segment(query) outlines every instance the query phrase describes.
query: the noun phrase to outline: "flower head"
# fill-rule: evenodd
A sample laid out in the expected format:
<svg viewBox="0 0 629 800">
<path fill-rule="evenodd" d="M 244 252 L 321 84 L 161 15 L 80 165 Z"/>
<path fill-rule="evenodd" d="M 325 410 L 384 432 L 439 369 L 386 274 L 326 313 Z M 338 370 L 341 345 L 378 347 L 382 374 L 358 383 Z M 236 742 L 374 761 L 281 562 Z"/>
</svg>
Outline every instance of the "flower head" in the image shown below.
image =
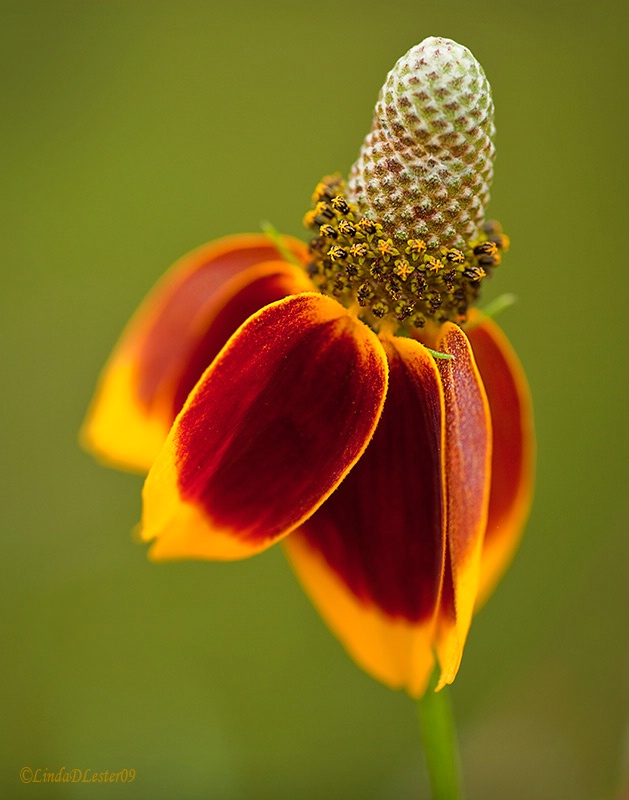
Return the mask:
<svg viewBox="0 0 629 800">
<path fill-rule="evenodd" d="M 453 41 L 430 38 L 411 50 L 390 72 L 377 104 L 372 128 L 346 183 L 339 175 L 326 178 L 316 187 L 305 221 L 313 235 L 308 247 L 287 237 L 235 236 L 208 245 L 183 258 L 149 296 L 124 333 L 104 373 L 83 432 L 84 443 L 110 464 L 149 471 L 143 493 L 142 535 L 154 559 L 206 558 L 228 560 L 249 556 L 282 541 L 294 569 L 326 621 L 358 663 L 387 684 L 421 695 L 437 658 L 443 686 L 456 676 L 474 609 L 491 590 L 511 557 L 527 514 L 531 491 L 533 446 L 530 401 L 523 373 L 507 340 L 494 323 L 472 308 L 482 281 L 499 263 L 508 241 L 497 224 L 485 221 L 493 154 L 492 103 L 486 78 L 471 53 Z"/>
<path fill-rule="evenodd" d="M 314 207 L 306 216 L 305 223 L 317 233 L 311 244 L 310 274 L 316 286 L 350 307 L 353 301 L 360 305 L 362 318 L 378 331 L 381 319 L 392 319 L 405 331 L 423 327 L 428 320 L 465 322 L 470 304 L 478 297 L 482 279 L 501 262 L 501 253 L 509 243 L 496 222 L 484 222 L 493 170 L 494 144 L 493 106 L 489 84 L 480 65 L 467 49 L 450 40 L 431 37 L 410 50 L 390 72 L 376 104 L 372 126 L 346 185 L 339 175 L 321 181 L 313 196 Z"/>
</svg>

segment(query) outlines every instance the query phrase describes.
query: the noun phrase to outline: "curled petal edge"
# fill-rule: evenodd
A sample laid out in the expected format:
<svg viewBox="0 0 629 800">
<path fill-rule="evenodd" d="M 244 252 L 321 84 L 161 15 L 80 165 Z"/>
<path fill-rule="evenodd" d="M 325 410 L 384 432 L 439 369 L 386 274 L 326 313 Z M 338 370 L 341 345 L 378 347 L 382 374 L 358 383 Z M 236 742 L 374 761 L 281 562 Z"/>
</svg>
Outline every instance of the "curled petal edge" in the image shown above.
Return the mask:
<svg viewBox="0 0 629 800">
<path fill-rule="evenodd" d="M 286 554 L 303 587 L 334 634 L 359 666 L 392 689 L 405 689 L 414 698 L 424 693 L 434 666 L 433 647 L 445 553 L 444 476 L 440 466 L 445 408 L 443 392 L 436 364 L 426 348 L 411 339 L 380 334 L 390 364 L 389 391 L 377 431 L 360 462 L 322 509 L 283 542 Z M 387 515 L 370 508 L 386 497 L 396 506 Z M 389 458 L 409 458 L 408 468 L 394 462 L 385 477 L 382 473 Z M 426 469 L 428 481 L 435 480 L 432 488 L 417 485 Z M 364 533 L 362 552 L 351 558 L 351 549 L 359 546 Z M 411 440 L 397 440 L 401 424 Z M 416 537 L 428 536 L 421 551 L 416 547 Z M 397 546 L 398 553 L 387 553 L 387 539 Z M 380 486 L 374 486 L 379 474 L 386 478 Z M 422 507 L 412 510 L 421 497 Z M 387 519 L 392 526 L 387 537 Z M 395 499 L 398 488 L 402 496 Z"/>
<path fill-rule="evenodd" d="M 492 484 L 489 503 L 488 521 L 483 548 L 477 603 L 477 610 L 484 604 L 511 561 L 519 543 L 531 507 L 535 477 L 535 437 L 532 399 L 524 371 L 515 351 L 499 326 L 475 309 L 470 316 L 471 327 L 468 334 L 488 397 L 492 418 L 494 441 L 492 457 Z"/>
<path fill-rule="evenodd" d="M 173 420 L 172 401 L 179 365 L 185 364 L 186 354 L 223 305 L 242 286 L 243 273 L 259 264 L 282 256 L 272 240 L 264 234 L 243 234 L 222 238 L 196 249 L 178 260 L 152 289 L 129 322 L 100 376 L 96 392 L 80 433 L 80 444 L 107 465 L 142 473 L 147 472 L 165 440 Z M 181 352 L 160 358 L 152 367 L 147 359 L 147 346 L 152 336 L 164 337 L 164 326 L 168 328 L 168 347 Z M 299 260 L 305 260 L 305 246 L 297 240 L 284 237 L 284 241 Z M 311 288 L 303 272 L 295 284 L 297 292 Z M 153 389 L 146 382 L 152 371 Z M 297 273 L 297 269 L 283 260 L 285 266 Z M 162 347 L 153 347 L 154 352 L 162 352 Z"/>
<path fill-rule="evenodd" d="M 328 498 L 363 453 L 377 424 L 385 398 L 388 375 L 386 356 L 375 334 L 332 299 L 316 293 L 302 293 L 271 304 L 249 318 L 231 338 L 191 393 L 147 478 L 144 489 L 143 540 L 154 540 L 150 554 L 155 560 L 179 558 L 237 559 L 262 551 L 295 529 Z M 273 460 L 283 447 L 266 447 L 265 430 L 275 430 L 277 413 L 283 426 L 285 405 L 293 413 L 292 395 L 286 398 L 284 390 L 291 385 L 291 366 L 300 373 L 292 384 L 301 402 L 295 410 L 297 421 L 316 427 L 302 443 L 310 441 L 321 463 L 311 464 L 297 452 L 289 468 Z M 308 343 L 329 344 L 324 364 L 336 363 L 336 379 L 345 392 L 319 392 L 326 373 L 313 373 L 304 381 L 302 343 Z M 340 396 L 352 418 L 331 426 L 319 425 L 318 408 L 335 410 Z M 236 504 L 234 486 L 247 488 L 251 502 Z M 283 473 L 269 478 L 268 459 Z M 331 441 L 320 433 L 329 429 Z"/>
<path fill-rule="evenodd" d="M 436 649 L 441 671 L 436 691 L 453 682 L 459 668 L 477 597 L 484 535 L 486 529 L 491 476 L 491 418 L 487 396 L 467 336 L 453 323 L 444 323 L 433 335 L 431 346 L 437 351 L 453 355 L 454 360 L 437 359 L 444 390 L 446 412 L 443 471 L 446 479 L 447 517 L 447 547 L 448 551 L 436 640 Z"/>
</svg>

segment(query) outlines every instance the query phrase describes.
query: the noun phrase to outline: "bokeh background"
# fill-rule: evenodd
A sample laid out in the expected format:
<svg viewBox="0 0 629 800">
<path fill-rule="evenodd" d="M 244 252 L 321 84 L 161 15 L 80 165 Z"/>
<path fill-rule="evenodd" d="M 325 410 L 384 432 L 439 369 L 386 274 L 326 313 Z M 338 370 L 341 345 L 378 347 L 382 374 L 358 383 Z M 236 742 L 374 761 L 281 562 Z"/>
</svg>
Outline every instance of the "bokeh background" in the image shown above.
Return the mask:
<svg viewBox="0 0 629 800">
<path fill-rule="evenodd" d="M 539 454 L 537 495 L 526 537 L 511 571 L 475 622 L 453 692 L 469 800 L 585 800 L 621 797 L 627 775 L 629 530 L 626 329 L 629 285 L 626 252 L 627 179 L 626 8 L 623 3 L 387 0 L 307 3 L 179 0 L 19 0 L 0 3 L 2 179 L 2 485 L 2 728 L 0 794 L 3 798 L 112 798 L 182 800 L 402 800 L 427 797 L 413 703 L 360 673 L 316 615 L 277 549 L 242 563 L 150 565 L 130 532 L 139 517 L 141 479 L 99 467 L 77 445 L 77 432 L 99 371 L 120 330 L 148 288 L 179 255 L 218 235 L 258 229 L 262 218 L 298 237 L 313 186 L 324 173 L 348 169 L 368 128 L 378 89 L 396 58 L 427 35 L 445 35 L 470 46 L 490 77 L 497 109 L 498 161 L 490 214 L 501 219 L 512 238 L 512 249 L 485 296 L 515 291 L 520 301 L 500 319 L 526 366 L 535 400 Z M 136 781 L 125 786 L 21 785 L 21 767 L 137 771 Z"/>
</svg>

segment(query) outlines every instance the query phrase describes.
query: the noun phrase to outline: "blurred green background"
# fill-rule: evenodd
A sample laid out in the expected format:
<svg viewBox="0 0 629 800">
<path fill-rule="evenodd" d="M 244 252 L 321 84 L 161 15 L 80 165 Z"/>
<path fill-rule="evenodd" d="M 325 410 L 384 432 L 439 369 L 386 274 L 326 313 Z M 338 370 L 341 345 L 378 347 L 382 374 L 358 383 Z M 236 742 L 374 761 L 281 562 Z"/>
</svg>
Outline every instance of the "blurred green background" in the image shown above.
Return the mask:
<svg viewBox="0 0 629 800">
<path fill-rule="evenodd" d="M 261 218 L 302 237 L 301 218 L 320 175 L 350 168 L 368 126 L 379 87 L 396 59 L 428 34 L 452 37 L 471 48 L 491 78 L 497 110 L 498 161 L 490 214 L 503 221 L 513 248 L 485 297 L 513 290 L 520 302 L 500 318 L 527 369 L 535 400 L 539 452 L 537 500 L 519 556 L 490 603 L 476 619 L 452 696 L 458 717 L 469 800 L 584 800 L 619 797 L 627 773 L 629 681 L 627 590 L 629 547 L 626 314 L 629 285 L 625 253 L 627 180 L 626 15 L 623 3 L 492 2 L 252 2 L 22 0 L 0 3 L 3 266 L 1 287 L 3 456 L 2 461 L 2 725 L 1 798 L 144 798 L 172 800 L 403 800 L 427 797 L 413 703 L 375 683 L 354 666 L 311 608 L 279 550 L 232 565 L 197 563 L 151 566 L 129 533 L 140 514 L 140 478 L 103 469 L 79 449 L 76 435 L 100 368 L 125 322 L 149 287 L 178 256 L 217 235 L 258 229 Z M 137 770 L 134 784 L 101 786 L 20 784 L 20 768 Z"/>
</svg>

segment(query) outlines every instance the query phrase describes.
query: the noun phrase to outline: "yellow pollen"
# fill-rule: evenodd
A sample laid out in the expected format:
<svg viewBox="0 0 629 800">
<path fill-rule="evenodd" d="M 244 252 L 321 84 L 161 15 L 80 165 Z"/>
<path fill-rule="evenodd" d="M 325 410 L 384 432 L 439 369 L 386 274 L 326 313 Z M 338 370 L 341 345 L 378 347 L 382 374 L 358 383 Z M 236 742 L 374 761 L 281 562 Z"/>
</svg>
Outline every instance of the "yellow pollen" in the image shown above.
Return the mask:
<svg viewBox="0 0 629 800">
<path fill-rule="evenodd" d="M 315 209 L 314 208 L 315 215 L 321 215 L 329 219 L 334 219 L 334 213 L 328 204 L 323 201 L 321 201 L 316 204 Z"/>
<path fill-rule="evenodd" d="M 338 228 L 341 233 L 349 237 L 353 237 L 356 233 L 356 228 L 348 219 L 342 218 L 338 224 Z"/>
<path fill-rule="evenodd" d="M 319 182 L 315 188 L 312 197 L 312 201 L 316 202 L 320 200 L 324 197 L 327 197 L 330 192 L 330 188 L 327 184 L 323 182 Z"/>
<path fill-rule="evenodd" d="M 429 244 L 422 239 L 412 238 L 394 243 L 394 238 L 384 238 L 382 223 L 361 215 L 357 207 L 343 194 L 344 186 L 339 176 L 332 176 L 321 183 L 315 192 L 314 208 L 303 219 L 315 233 L 310 245 L 309 275 L 319 291 L 335 298 L 375 330 L 383 333 L 400 329 L 405 335 L 431 321 L 439 325 L 447 320 L 462 324 L 466 319 L 469 306 L 478 298 L 482 277 L 500 262 L 502 245 L 509 241 L 495 222 L 483 230 L 477 238 L 467 242 L 462 249 Z"/>
<path fill-rule="evenodd" d="M 448 262 L 452 264 L 461 264 L 465 263 L 465 256 L 460 250 L 453 248 L 448 249 L 446 248 L 442 248 L 441 251 L 445 257 Z"/>
<path fill-rule="evenodd" d="M 373 237 L 381 232 L 382 226 L 379 224 L 366 217 L 362 217 L 357 224 L 360 232 L 364 234 L 369 242 L 373 241 Z"/>
<path fill-rule="evenodd" d="M 415 271 L 415 267 L 409 263 L 406 259 L 399 259 L 395 261 L 394 273 L 401 277 L 402 281 L 406 281 L 409 276 Z"/>
<path fill-rule="evenodd" d="M 319 230 L 322 236 L 329 238 L 334 239 L 338 238 L 338 233 L 336 229 L 332 225 L 328 224 L 322 224 Z"/>
<path fill-rule="evenodd" d="M 366 244 L 362 243 L 358 243 L 351 246 L 350 253 L 354 258 L 358 259 L 361 266 L 368 252 L 368 248 Z"/>
<path fill-rule="evenodd" d="M 408 239 L 407 246 L 404 251 L 411 256 L 413 260 L 417 260 L 417 259 L 422 257 L 426 251 L 427 247 L 425 242 L 420 239 Z"/>
<path fill-rule="evenodd" d="M 395 247 L 391 239 L 384 240 L 380 239 L 378 243 L 377 248 L 380 253 L 387 263 L 392 256 L 399 255 L 399 251 Z"/>
<path fill-rule="evenodd" d="M 346 215 L 350 213 L 350 206 L 342 195 L 338 195 L 333 197 L 331 201 L 332 207 L 340 213 Z"/>
<path fill-rule="evenodd" d="M 497 255 L 498 251 L 497 245 L 491 241 L 487 241 L 477 245 L 474 249 L 475 255 L 486 255 L 493 256 Z"/>
<path fill-rule="evenodd" d="M 437 272 L 443 268 L 443 264 L 440 259 L 438 259 L 429 255 L 424 258 L 424 261 L 429 271 L 433 272 Z"/>
<path fill-rule="evenodd" d="M 337 261 L 345 259 L 347 256 L 347 252 L 341 247 L 337 245 L 331 247 L 328 254 L 333 261 Z"/>
</svg>

